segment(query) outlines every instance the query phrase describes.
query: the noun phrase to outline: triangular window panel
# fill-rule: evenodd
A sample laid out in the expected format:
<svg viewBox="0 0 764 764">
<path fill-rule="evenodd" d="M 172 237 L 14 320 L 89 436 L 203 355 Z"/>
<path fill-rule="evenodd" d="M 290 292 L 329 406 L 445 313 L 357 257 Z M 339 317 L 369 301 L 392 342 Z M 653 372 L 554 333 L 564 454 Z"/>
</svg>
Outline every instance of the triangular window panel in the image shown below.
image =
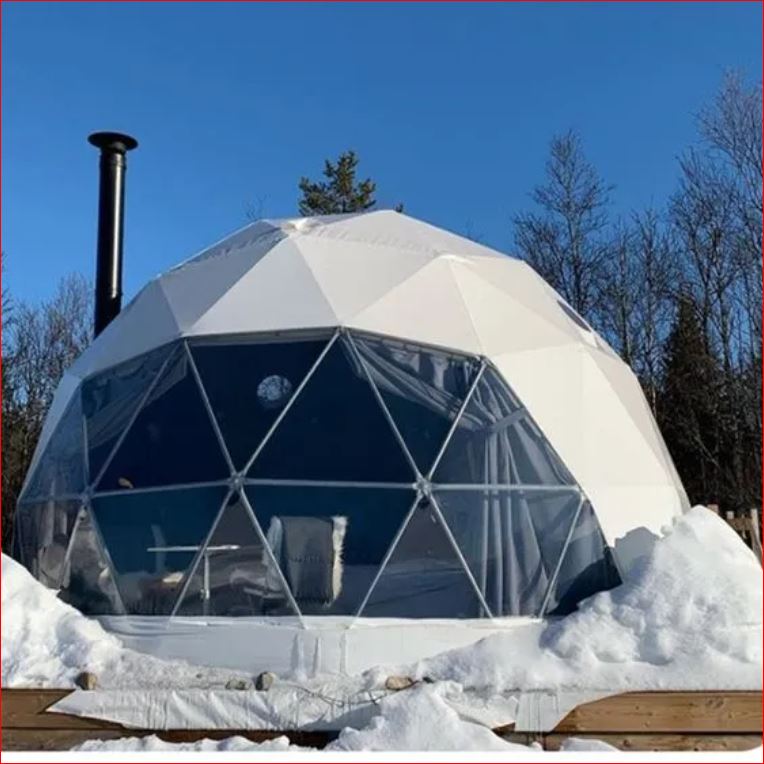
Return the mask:
<svg viewBox="0 0 764 764">
<path fill-rule="evenodd" d="M 117 584 L 127 613 L 147 615 L 157 614 L 168 615 L 172 612 L 180 587 L 195 556 L 201 547 L 222 505 L 227 489 L 218 486 L 175 490 L 115 494 L 93 498 L 92 511 L 100 529 L 117 577 Z"/>
<path fill-rule="evenodd" d="M 473 358 L 454 356 L 441 351 L 418 347 L 401 342 L 353 335 L 353 339 L 370 375 L 420 471 L 424 475 L 428 474 L 477 373 L 479 365 Z"/>
<path fill-rule="evenodd" d="M 122 610 L 115 582 L 104 551 L 88 510 L 83 509 L 72 541 L 70 551 L 61 586 L 60 598 L 85 614 L 92 616 L 122 614 Z"/>
<path fill-rule="evenodd" d="M 358 610 L 390 546 L 412 505 L 415 495 L 412 489 L 256 485 L 246 487 L 246 494 L 299 609 L 303 615 L 354 615 Z"/>
<path fill-rule="evenodd" d="M 359 617 L 411 618 L 479 618 L 488 616 L 466 571 L 434 508 L 426 499 L 416 507 Z"/>
<path fill-rule="evenodd" d="M 327 481 L 414 482 L 413 470 L 363 371 L 355 361 L 349 349 L 341 339 L 331 347 L 255 460 L 249 472 L 249 478 L 320 480 Z"/>
<path fill-rule="evenodd" d="M 205 390 L 230 455 L 237 471 L 243 469 L 269 429 L 292 397 L 325 346 L 327 339 L 316 341 L 268 342 L 244 344 L 213 344 L 192 346 L 191 350 Z"/>
<path fill-rule="evenodd" d="M 598 592 L 611 589 L 621 584 L 621 579 L 614 562 L 612 552 L 607 545 L 592 507 L 587 500 L 583 505 L 562 561 L 558 575 L 550 595 L 546 613 L 552 615 L 566 615 L 574 610 L 580 601 Z"/>
<path fill-rule="evenodd" d="M 573 485 L 573 479 L 546 439 L 501 377 L 490 367 L 486 367 L 458 423 L 434 474 L 434 483 L 498 485 L 514 484 L 535 485 Z"/>
<path fill-rule="evenodd" d="M 20 504 L 15 515 L 15 533 L 19 561 L 45 586 L 55 589 L 59 588 L 64 575 L 66 557 L 72 535 L 81 507 L 80 500 L 70 501 L 50 500 L 45 502 L 30 504 Z"/>
<path fill-rule="evenodd" d="M 177 612 L 178 615 L 239 617 L 244 616 L 296 616 L 296 612 L 287 595 L 279 569 L 255 527 L 253 519 L 238 493 L 234 494 L 229 501 L 191 578 Z"/>
<path fill-rule="evenodd" d="M 117 490 L 212 481 L 228 478 L 230 472 L 184 348 L 179 347 L 157 381 L 125 438 L 112 457 L 98 485 L 97 491 Z"/>
<path fill-rule="evenodd" d="M 29 482 L 20 499 L 25 502 L 38 500 L 55 496 L 65 497 L 80 493 L 85 487 L 85 469 L 84 436 L 80 391 L 78 389 L 51 436 Z"/>
<path fill-rule="evenodd" d="M 164 347 L 128 361 L 86 380 L 82 384 L 82 406 L 86 427 L 90 481 L 95 480 L 135 411 L 170 351 L 169 347 Z"/>
<path fill-rule="evenodd" d="M 545 596 L 563 552 L 565 541 L 575 518 L 580 501 L 579 492 L 570 490 L 550 491 L 487 491 L 476 489 L 438 491 L 436 500 L 486 602 L 494 616 L 539 616 Z"/>
</svg>

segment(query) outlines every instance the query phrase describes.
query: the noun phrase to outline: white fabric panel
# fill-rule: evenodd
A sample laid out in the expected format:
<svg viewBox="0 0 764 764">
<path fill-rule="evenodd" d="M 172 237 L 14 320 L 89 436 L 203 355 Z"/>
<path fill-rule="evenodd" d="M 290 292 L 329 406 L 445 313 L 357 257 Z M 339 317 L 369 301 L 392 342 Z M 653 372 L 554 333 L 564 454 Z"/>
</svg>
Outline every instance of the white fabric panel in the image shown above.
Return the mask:
<svg viewBox="0 0 764 764">
<path fill-rule="evenodd" d="M 336 326 L 338 319 L 307 264 L 300 249 L 293 239 L 286 239 L 278 244 L 240 278 L 185 331 L 190 336 L 229 333 L 254 332 Z"/>
<path fill-rule="evenodd" d="M 82 378 L 160 346 L 179 337 L 180 330 L 174 314 L 165 297 L 159 281 L 150 281 L 119 315 L 118 319 L 109 324 L 73 365 L 71 370 Z"/>
<path fill-rule="evenodd" d="M 571 332 L 562 330 L 553 323 L 544 318 L 543 313 L 529 309 L 526 305 L 498 289 L 476 273 L 471 262 L 445 256 L 446 261 L 453 273 L 478 335 L 482 347 L 487 356 L 536 348 L 576 343 Z"/>
<path fill-rule="evenodd" d="M 559 296 L 531 267 L 522 261 L 506 256 L 498 260 L 484 259 L 471 261 L 470 266 L 475 272 L 496 288 L 515 300 L 522 303 L 529 309 L 577 341 L 581 340 L 581 333 L 572 321 L 564 313 L 558 304 Z"/>
<path fill-rule="evenodd" d="M 382 245 L 402 250 L 415 250 L 432 255 L 445 254 L 460 254 L 466 256 L 497 258 L 507 258 L 502 253 L 440 228 L 391 210 L 381 210 L 362 215 L 346 216 L 337 216 L 336 220 L 324 225 L 310 226 L 310 236 L 325 237 L 335 240 L 340 239 L 360 242 L 366 245 Z"/>
<path fill-rule="evenodd" d="M 272 252 L 285 237 L 279 230 L 264 234 L 252 232 L 251 238 L 238 241 L 239 246 L 219 245 L 212 254 L 205 254 L 159 277 L 161 287 L 182 331 L 187 331 L 246 274 L 250 273 L 264 256 Z"/>
<path fill-rule="evenodd" d="M 586 346 L 579 345 L 505 354 L 493 360 L 527 408 L 593 504 L 606 539 L 612 545 L 630 530 L 642 526 L 656 532 L 681 510 L 681 502 L 672 476 L 634 423 L 612 386 L 592 358 Z"/>
<path fill-rule="evenodd" d="M 447 261 L 442 258 L 437 258 L 418 271 L 371 306 L 360 312 L 347 323 L 349 327 L 476 354 L 482 354 L 483 350 L 471 319 Z"/>
<path fill-rule="evenodd" d="M 379 299 L 433 259 L 431 255 L 415 251 L 404 251 L 381 245 L 360 248 L 356 242 L 301 235 L 292 239 L 303 255 L 305 260 L 341 324 Z"/>
<path fill-rule="evenodd" d="M 632 420 L 654 452 L 662 460 L 662 464 L 673 478 L 674 486 L 680 495 L 685 510 L 690 508 L 684 489 L 664 440 L 658 428 L 638 380 L 630 368 L 618 358 L 592 349 L 589 353 L 610 383 L 619 399 L 630 415 Z"/>
</svg>

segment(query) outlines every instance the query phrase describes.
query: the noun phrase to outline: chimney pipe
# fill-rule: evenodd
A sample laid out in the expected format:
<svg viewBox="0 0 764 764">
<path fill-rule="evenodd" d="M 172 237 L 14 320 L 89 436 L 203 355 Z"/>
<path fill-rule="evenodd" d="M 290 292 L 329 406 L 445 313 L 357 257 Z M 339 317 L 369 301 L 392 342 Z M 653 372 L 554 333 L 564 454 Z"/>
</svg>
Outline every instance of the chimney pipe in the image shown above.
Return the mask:
<svg viewBox="0 0 764 764">
<path fill-rule="evenodd" d="M 89 143 L 100 149 L 97 254 L 95 297 L 95 314 L 94 333 L 97 337 L 121 310 L 122 286 L 122 265 L 124 198 L 124 187 L 126 168 L 126 152 L 137 147 L 138 143 L 131 136 L 114 132 L 97 132 L 88 137 Z"/>
</svg>

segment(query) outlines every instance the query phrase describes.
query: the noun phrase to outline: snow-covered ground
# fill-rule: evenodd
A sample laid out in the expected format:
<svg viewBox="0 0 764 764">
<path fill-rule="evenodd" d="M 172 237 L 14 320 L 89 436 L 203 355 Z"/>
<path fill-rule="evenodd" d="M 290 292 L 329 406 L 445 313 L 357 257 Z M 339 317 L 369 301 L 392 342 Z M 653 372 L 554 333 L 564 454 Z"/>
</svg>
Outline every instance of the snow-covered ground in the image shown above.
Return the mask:
<svg viewBox="0 0 764 764">
<path fill-rule="evenodd" d="M 355 729 L 346 728 L 332 745 L 337 750 L 506 749 L 510 744 L 494 735 L 475 715 L 461 710 L 460 692 L 502 693 L 533 690 L 614 692 L 632 689 L 760 689 L 762 672 L 762 569 L 755 557 L 722 519 L 698 506 L 674 523 L 655 544 L 651 553 L 633 566 L 622 586 L 581 603 L 578 612 L 543 627 L 489 636 L 471 646 L 439 654 L 412 666 L 382 667 L 356 677 L 320 677 L 303 683 L 301 691 L 324 695 L 379 692 L 372 713 Z M 203 668 L 180 662 L 164 661 L 125 649 L 118 640 L 36 583 L 21 566 L 3 556 L 2 569 L 2 686 L 72 686 L 76 675 L 85 668 L 99 676 L 99 687 L 142 690 L 172 688 L 185 690 L 223 688 L 236 672 Z M 156 750 L 165 743 L 152 738 L 91 744 L 123 750 Z M 408 690 L 385 696 L 384 679 L 394 674 L 424 680 Z M 240 738 L 221 742 L 207 741 L 182 750 L 238 750 L 255 745 Z M 269 693 L 296 685 L 286 677 L 279 679 Z M 569 746 L 593 746 L 592 741 L 570 742 Z M 264 745 L 287 746 L 283 740 Z"/>
</svg>

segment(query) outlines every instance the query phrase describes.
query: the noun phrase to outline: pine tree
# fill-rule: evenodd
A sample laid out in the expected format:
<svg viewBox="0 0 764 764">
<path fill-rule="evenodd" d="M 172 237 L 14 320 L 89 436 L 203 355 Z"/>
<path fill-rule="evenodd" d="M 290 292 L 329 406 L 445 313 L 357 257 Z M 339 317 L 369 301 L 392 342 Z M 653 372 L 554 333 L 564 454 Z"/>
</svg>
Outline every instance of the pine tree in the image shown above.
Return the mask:
<svg viewBox="0 0 764 764">
<path fill-rule="evenodd" d="M 666 443 L 692 503 L 720 503 L 724 490 L 723 466 L 720 462 L 723 438 L 720 429 L 721 404 L 720 400 L 721 370 L 717 359 L 709 352 L 696 300 L 690 294 L 680 294 L 678 301 L 674 323 L 665 345 L 663 378 L 658 403 L 658 420 Z"/>
<path fill-rule="evenodd" d="M 374 193 L 377 185 L 369 178 L 362 181 L 356 181 L 356 172 L 359 160 L 354 151 L 350 150 L 341 154 L 335 164 L 326 159 L 323 173 L 325 181 L 312 181 L 304 176 L 299 183 L 299 188 L 302 193 L 302 197 L 299 202 L 299 211 L 302 216 L 309 216 L 347 213 L 368 210 L 375 205 Z"/>
</svg>

